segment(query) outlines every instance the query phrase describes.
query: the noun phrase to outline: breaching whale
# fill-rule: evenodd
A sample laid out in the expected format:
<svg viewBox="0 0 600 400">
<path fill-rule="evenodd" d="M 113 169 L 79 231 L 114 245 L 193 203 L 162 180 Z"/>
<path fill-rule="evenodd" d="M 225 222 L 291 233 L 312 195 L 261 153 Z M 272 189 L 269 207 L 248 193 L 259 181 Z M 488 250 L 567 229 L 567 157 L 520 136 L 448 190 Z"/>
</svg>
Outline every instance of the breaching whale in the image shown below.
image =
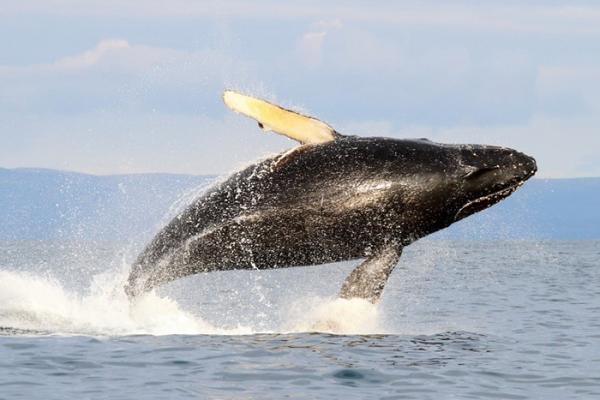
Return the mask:
<svg viewBox="0 0 600 400">
<path fill-rule="evenodd" d="M 261 128 L 282 134 L 299 142 L 300 146 L 260 161 L 238 172 L 206 191 L 162 229 L 134 262 L 125 291 L 132 297 L 166 282 L 195 273 L 239 269 L 266 269 L 314 265 L 348 260 L 365 259 L 343 283 L 340 296 L 344 298 L 360 297 L 376 303 L 389 276 L 399 260 L 404 247 L 423 237 L 490 206 L 507 197 L 536 172 L 536 162 L 533 158 L 512 149 L 497 146 L 440 144 L 424 139 L 408 140 L 374 137 L 359 137 L 342 135 L 323 122 L 267 102 L 227 90 L 223 100 L 233 110 L 257 120 Z"/>
</svg>

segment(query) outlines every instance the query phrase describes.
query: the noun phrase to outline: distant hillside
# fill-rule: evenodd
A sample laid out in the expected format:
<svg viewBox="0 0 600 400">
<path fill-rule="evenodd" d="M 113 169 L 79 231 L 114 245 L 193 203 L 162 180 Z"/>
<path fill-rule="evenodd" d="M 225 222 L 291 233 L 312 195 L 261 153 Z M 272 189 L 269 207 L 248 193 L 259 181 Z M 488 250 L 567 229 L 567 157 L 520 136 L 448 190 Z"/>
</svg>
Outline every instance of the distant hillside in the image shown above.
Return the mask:
<svg viewBox="0 0 600 400">
<path fill-rule="evenodd" d="M 567 240 L 600 239 L 600 178 L 550 179 L 537 179 L 533 178 L 505 200 L 485 211 L 468 218 L 454 225 L 440 236 L 465 238 L 492 239 L 556 239 Z"/>
<path fill-rule="evenodd" d="M 33 240 L 62 239 L 105 240 L 109 241 L 135 239 L 151 234 L 168 214 L 171 206 L 185 193 L 210 181 L 212 177 L 163 174 L 148 174 L 101 176 L 41 169 L 0 169 L 0 240 Z"/>
<path fill-rule="evenodd" d="M 186 197 L 211 181 L 214 177 L 166 174 L 149 174 L 98 176 L 42 169 L 0 169 L 0 240 L 100 240 L 105 241 L 146 240 L 181 206 L 187 202 Z M 532 180 L 508 199 L 484 212 L 460 222 L 435 236 L 441 238 L 485 240 L 490 239 L 600 239 L 600 178 L 572 179 Z"/>
</svg>

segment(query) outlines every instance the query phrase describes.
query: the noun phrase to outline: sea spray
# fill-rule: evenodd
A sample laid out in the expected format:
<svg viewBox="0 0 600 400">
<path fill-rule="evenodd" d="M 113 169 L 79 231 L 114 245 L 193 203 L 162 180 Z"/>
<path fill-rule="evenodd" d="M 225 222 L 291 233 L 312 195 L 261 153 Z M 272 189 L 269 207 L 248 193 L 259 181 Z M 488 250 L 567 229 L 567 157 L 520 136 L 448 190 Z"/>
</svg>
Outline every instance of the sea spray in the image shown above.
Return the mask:
<svg viewBox="0 0 600 400">
<path fill-rule="evenodd" d="M 311 297 L 299 300 L 291 305 L 289 312 L 289 318 L 285 330 L 291 332 L 324 332 L 338 334 L 365 334 L 382 333 L 380 322 L 381 317 L 379 307 L 366 300 L 357 298 L 352 299 Z"/>
<path fill-rule="evenodd" d="M 151 292 L 130 303 L 122 290 L 123 276 L 113 276 L 111 280 L 106 272 L 94 277 L 89 292 L 83 295 L 68 291 L 55 279 L 36 276 L 21 272 L 7 271 L 0 271 L 0 326 L 26 330 L 56 334 L 78 334 L 100 336 L 143 334 L 159 335 L 172 334 L 247 334 L 253 331 L 242 327 L 232 329 L 221 329 L 208 324 L 201 318 L 180 308 L 177 302 L 167 297 L 161 297 Z"/>
<path fill-rule="evenodd" d="M 254 326 L 241 326 L 226 328 L 212 325 L 196 314 L 183 309 L 176 300 L 152 291 L 130 302 L 122 290 L 126 269 L 120 273 L 106 272 L 94 276 L 88 290 L 83 293 L 67 290 L 56 278 L 37 276 L 23 272 L 0 270 L 0 326 L 18 329 L 55 334 L 105 336 L 116 336 L 138 334 L 160 335 L 177 334 L 239 335 L 258 333 L 324 332 L 340 334 L 369 334 L 382 332 L 379 322 L 382 315 L 377 306 L 360 299 L 335 299 L 314 297 L 299 299 L 285 310 L 285 321 L 279 329 L 267 330 L 261 322 L 264 317 L 260 317 Z"/>
</svg>

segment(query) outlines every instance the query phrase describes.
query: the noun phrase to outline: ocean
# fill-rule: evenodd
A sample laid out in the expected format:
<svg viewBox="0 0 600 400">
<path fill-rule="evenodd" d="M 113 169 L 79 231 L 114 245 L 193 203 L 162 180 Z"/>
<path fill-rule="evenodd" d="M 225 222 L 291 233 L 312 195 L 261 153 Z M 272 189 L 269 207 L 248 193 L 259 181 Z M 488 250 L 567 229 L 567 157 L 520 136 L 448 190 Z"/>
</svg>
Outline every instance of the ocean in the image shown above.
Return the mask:
<svg viewBox="0 0 600 400">
<path fill-rule="evenodd" d="M 377 306 L 358 300 L 336 300 L 336 293 L 356 262 L 269 271 L 237 271 L 202 274 L 173 282 L 131 304 L 121 290 L 132 259 L 140 246 L 125 243 L 29 241 L 0 242 L 0 399 L 185 399 L 318 399 L 600 399 L 600 241 L 450 241 L 425 239 L 407 247 Z"/>
</svg>

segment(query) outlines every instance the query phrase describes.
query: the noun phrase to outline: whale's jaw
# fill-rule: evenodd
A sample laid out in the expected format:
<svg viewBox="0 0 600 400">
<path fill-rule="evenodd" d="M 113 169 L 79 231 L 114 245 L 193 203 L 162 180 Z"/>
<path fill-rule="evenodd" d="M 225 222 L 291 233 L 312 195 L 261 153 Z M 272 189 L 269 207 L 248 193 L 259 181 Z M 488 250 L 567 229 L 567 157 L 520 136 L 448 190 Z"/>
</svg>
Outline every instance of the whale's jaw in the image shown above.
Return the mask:
<svg viewBox="0 0 600 400">
<path fill-rule="evenodd" d="M 522 181 L 515 185 L 505 188 L 493 193 L 486 195 L 476 199 L 469 202 L 460 209 L 457 213 L 455 217 L 455 221 L 457 221 L 490 207 L 495 204 L 514 193 L 519 187 L 523 185 L 524 181 Z"/>
</svg>

